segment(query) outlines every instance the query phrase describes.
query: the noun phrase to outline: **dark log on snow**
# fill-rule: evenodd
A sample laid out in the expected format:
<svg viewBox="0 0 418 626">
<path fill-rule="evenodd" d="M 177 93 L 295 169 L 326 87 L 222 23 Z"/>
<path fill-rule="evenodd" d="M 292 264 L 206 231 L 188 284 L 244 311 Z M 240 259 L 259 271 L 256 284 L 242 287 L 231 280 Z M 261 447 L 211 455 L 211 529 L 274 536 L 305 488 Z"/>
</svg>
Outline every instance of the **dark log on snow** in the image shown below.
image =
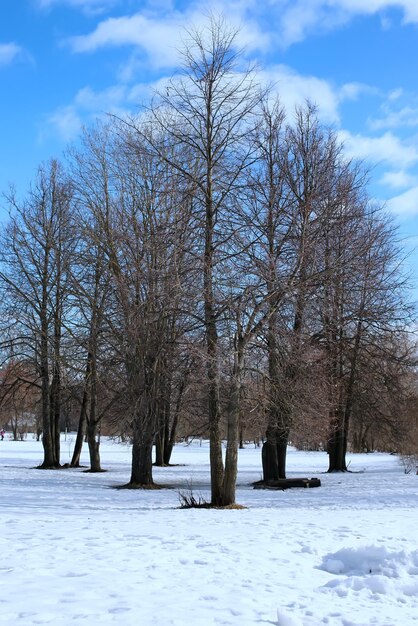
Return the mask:
<svg viewBox="0 0 418 626">
<path fill-rule="evenodd" d="M 280 479 L 266 482 L 261 480 L 257 482 L 253 483 L 254 489 L 286 490 L 285 489 L 298 487 L 305 488 L 312 488 L 321 486 L 321 481 L 317 478 L 289 478 L 287 479 Z"/>
</svg>

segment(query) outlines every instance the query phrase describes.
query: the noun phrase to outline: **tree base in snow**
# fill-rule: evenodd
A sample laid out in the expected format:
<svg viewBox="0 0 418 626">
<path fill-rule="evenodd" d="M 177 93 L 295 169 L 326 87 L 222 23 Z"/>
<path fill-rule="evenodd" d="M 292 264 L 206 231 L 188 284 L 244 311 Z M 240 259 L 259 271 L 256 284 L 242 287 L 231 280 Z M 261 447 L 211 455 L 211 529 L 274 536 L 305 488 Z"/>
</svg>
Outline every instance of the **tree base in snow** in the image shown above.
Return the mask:
<svg viewBox="0 0 418 626">
<path fill-rule="evenodd" d="M 320 487 L 321 483 L 320 479 L 316 478 L 290 478 L 286 479 L 279 479 L 274 481 L 270 481 L 266 482 L 261 480 L 254 483 L 253 484 L 254 489 L 286 490 L 286 489 L 299 487 L 300 488 L 309 488 Z"/>
<path fill-rule="evenodd" d="M 139 483 L 133 482 L 131 482 L 124 485 L 117 486 L 114 488 L 119 489 L 131 489 L 154 490 L 159 490 L 169 488 L 168 486 L 154 483 L 148 484 Z"/>
</svg>

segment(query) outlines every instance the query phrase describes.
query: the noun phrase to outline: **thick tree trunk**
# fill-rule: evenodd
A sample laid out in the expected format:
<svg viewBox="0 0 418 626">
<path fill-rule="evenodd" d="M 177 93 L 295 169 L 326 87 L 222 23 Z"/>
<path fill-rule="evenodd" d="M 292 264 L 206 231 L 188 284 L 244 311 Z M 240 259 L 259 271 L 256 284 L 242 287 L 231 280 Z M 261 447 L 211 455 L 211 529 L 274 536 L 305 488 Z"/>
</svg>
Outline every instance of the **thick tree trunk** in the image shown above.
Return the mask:
<svg viewBox="0 0 418 626">
<path fill-rule="evenodd" d="M 264 482 L 277 481 L 281 476 L 279 470 L 279 441 L 279 424 L 281 420 L 280 409 L 280 387 L 279 383 L 280 375 L 280 370 L 279 357 L 276 334 L 277 315 L 274 311 L 269 320 L 269 324 L 267 336 L 268 348 L 268 363 L 269 379 L 268 402 L 268 424 L 266 432 L 266 440 L 262 448 L 262 455 L 263 477 Z M 270 285 L 270 291 L 274 287 Z M 283 465 L 283 458 L 280 463 Z"/>
<path fill-rule="evenodd" d="M 346 431 L 344 423 L 344 416 L 340 411 L 334 417 L 332 421 L 332 430 L 328 442 L 329 467 L 327 472 L 343 472 L 347 471 L 346 460 L 346 452 L 347 446 L 346 435 Z"/>
<path fill-rule="evenodd" d="M 90 461 L 90 472 L 102 472 L 100 454 L 100 444 L 97 438 L 97 423 L 91 419 L 88 421 L 87 432 L 88 442 Z"/>
<path fill-rule="evenodd" d="M 268 427 L 266 434 L 266 440 L 263 444 L 262 449 L 262 456 L 263 478 L 264 482 L 276 481 L 279 479 L 278 460 L 278 454 L 276 432 L 276 428 Z"/>
<path fill-rule="evenodd" d="M 130 481 L 127 487 L 145 487 L 153 485 L 152 464 L 153 432 L 148 427 L 148 432 L 139 425 L 134 428 L 132 451 L 132 464 Z"/>
</svg>

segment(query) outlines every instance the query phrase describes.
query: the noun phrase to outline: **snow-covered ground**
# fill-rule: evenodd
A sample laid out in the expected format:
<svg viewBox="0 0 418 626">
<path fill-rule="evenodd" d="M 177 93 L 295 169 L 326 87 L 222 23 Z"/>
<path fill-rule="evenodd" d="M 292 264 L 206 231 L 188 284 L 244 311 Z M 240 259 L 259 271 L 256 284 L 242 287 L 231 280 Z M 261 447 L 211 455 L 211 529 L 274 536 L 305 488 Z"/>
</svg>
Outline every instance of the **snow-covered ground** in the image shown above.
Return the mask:
<svg viewBox="0 0 418 626">
<path fill-rule="evenodd" d="M 418 475 L 405 475 L 396 457 L 384 454 L 352 455 L 349 475 L 324 475 L 327 465 L 326 454 L 289 451 L 289 476 L 320 476 L 323 486 L 315 489 L 294 489 L 283 492 L 252 490 L 250 483 L 260 478 L 260 451 L 250 447 L 240 452 L 238 502 L 249 507 L 242 510 L 179 510 L 178 490 L 191 483 L 196 494 L 208 497 L 209 464 L 207 444 L 177 445 L 172 460 L 179 466 L 155 470 L 156 481 L 173 487 L 159 491 L 130 491 L 110 488 L 128 482 L 130 470 L 130 447 L 106 440 L 102 442 L 102 462 L 108 473 L 90 475 L 81 470 L 39 471 L 31 468 L 42 460 L 41 445 L 32 439 L 15 443 L 6 438 L 0 445 L 0 623 L 9 625 L 102 626 L 113 624 L 124 626 L 167 626 L 254 625 L 299 626 L 412 626 L 418 623 Z M 62 443 L 62 462 L 69 460 L 75 436 Z"/>
</svg>

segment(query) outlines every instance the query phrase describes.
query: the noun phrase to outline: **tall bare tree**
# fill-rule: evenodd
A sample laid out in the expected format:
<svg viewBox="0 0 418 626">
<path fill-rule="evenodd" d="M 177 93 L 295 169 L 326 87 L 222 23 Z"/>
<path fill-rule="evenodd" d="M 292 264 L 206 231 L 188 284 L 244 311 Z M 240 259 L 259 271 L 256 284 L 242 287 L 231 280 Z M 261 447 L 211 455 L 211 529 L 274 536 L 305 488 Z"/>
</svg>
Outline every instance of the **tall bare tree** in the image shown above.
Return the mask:
<svg viewBox="0 0 418 626">
<path fill-rule="evenodd" d="M 39 168 L 35 184 L 21 203 L 13 193 L 8 197 L 13 213 L 2 234 L 2 249 L 0 261 L 0 277 L 9 323 L 15 323 L 17 332 L 11 334 L 10 342 L 16 354 L 24 354 L 37 368 L 41 390 L 42 436 L 44 452 L 44 459 L 41 468 L 54 468 L 60 466 L 60 427 L 63 318 L 66 314 L 69 268 L 72 256 L 73 238 L 71 219 L 71 187 L 58 161 L 52 161 L 49 165 Z"/>
<path fill-rule="evenodd" d="M 207 390 L 210 437 L 211 501 L 213 505 L 226 504 L 223 494 L 224 470 L 222 455 L 218 321 L 223 299 L 218 280 L 227 269 L 221 260 L 230 230 L 228 215 L 231 199 L 241 184 L 240 177 L 253 158 L 253 145 L 248 142 L 254 122 L 253 113 L 261 97 L 252 70 L 241 67 L 242 57 L 236 49 L 236 34 L 221 18 L 211 17 L 203 30 L 195 28 L 187 32 L 181 54 L 182 64 L 181 73 L 170 80 L 164 92 L 158 94 L 151 113 L 161 129 L 168 144 L 180 146 L 184 154 L 183 159 L 170 160 L 164 147 L 153 142 L 152 147 L 176 168 L 193 189 L 196 232 L 200 256 L 201 292 L 207 356 Z"/>
</svg>

